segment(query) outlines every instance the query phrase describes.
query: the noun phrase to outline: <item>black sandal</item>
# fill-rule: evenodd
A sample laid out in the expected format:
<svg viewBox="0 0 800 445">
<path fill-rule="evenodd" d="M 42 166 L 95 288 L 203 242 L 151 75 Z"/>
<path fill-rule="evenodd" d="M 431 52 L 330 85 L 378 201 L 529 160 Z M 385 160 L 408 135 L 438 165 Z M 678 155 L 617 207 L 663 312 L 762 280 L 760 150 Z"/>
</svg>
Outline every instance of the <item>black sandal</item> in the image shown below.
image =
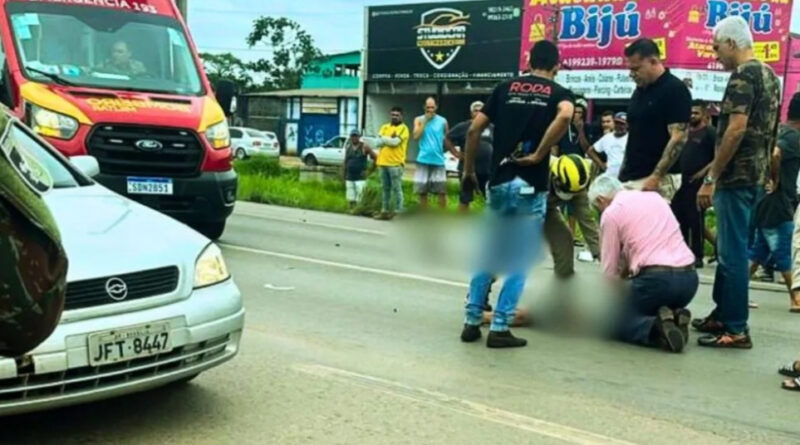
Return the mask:
<svg viewBox="0 0 800 445">
<path fill-rule="evenodd" d="M 796 361 L 781 367 L 778 371 L 778 373 L 784 376 L 795 378 L 800 378 L 800 369 L 798 369 L 798 365 L 800 365 L 800 361 Z"/>
<path fill-rule="evenodd" d="M 792 380 L 788 380 L 783 382 L 782 381 L 781 388 L 788 391 L 795 391 L 800 392 L 800 377 L 799 377 Z M 791 386 L 789 384 L 790 382 Z"/>
</svg>

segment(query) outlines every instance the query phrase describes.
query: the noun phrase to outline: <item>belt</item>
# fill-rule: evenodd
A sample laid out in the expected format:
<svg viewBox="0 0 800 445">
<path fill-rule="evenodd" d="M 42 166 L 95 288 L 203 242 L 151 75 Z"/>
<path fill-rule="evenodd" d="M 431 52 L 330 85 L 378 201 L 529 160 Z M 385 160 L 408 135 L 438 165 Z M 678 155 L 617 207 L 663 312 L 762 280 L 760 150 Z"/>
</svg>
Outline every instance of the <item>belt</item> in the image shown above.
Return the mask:
<svg viewBox="0 0 800 445">
<path fill-rule="evenodd" d="M 648 266 L 640 268 L 640 273 L 645 272 L 682 272 L 695 271 L 695 265 L 690 265 L 688 266 L 679 267 L 661 266 Z"/>
</svg>

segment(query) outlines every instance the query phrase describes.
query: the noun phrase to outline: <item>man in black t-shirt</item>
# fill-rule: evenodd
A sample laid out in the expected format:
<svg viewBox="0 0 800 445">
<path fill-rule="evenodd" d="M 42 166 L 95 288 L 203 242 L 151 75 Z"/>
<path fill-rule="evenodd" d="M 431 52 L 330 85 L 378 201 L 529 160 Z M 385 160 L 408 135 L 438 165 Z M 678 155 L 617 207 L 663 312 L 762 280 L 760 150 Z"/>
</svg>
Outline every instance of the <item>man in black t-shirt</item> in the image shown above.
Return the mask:
<svg viewBox="0 0 800 445">
<path fill-rule="evenodd" d="M 627 114 L 629 129 L 629 136 L 625 158 L 619 178 L 628 189 L 658 191 L 667 201 L 671 201 L 680 186 L 680 168 L 676 165 L 688 137 L 688 127 L 691 105 L 691 96 L 685 84 L 664 67 L 660 59 L 660 49 L 651 39 L 639 39 L 624 49 L 631 75 L 637 86 L 631 99 Z"/>
<path fill-rule="evenodd" d="M 564 155 L 574 154 L 585 158 L 590 145 L 588 132 L 589 128 L 586 122 L 587 104 L 584 98 L 577 98 L 575 101 L 573 118 L 566 134 L 561 139 L 558 144 L 558 151 L 551 154 L 557 157 Z"/>
<path fill-rule="evenodd" d="M 498 84 L 483 110 L 475 116 L 468 133 L 462 182 L 477 183 L 475 161 L 483 131 L 493 123 L 495 130 L 488 193 L 490 218 L 488 218 L 484 252 L 478 257 L 477 271 L 471 280 L 464 327 L 460 338 L 465 342 L 476 342 L 481 336 L 480 328 L 489 287 L 496 275 L 508 275 L 500 293 L 486 345 L 491 348 L 521 347 L 527 344 L 525 340 L 514 337 L 509 330 L 509 324 L 514 318 L 516 308 L 532 263 L 541 254 L 542 228 L 546 210 L 550 171 L 548 162 L 551 149 L 566 132 L 574 111 L 571 94 L 553 80 L 559 68 L 559 55 L 557 47 L 550 41 L 539 41 L 531 50 L 530 64 L 531 75 L 518 77 Z"/>
<path fill-rule="evenodd" d="M 491 124 L 481 135 L 479 150 L 475 162 L 476 166 L 477 188 L 471 183 L 465 183 L 461 189 L 459 199 L 461 212 L 465 212 L 469 211 L 470 204 L 474 199 L 476 188 L 479 194 L 484 194 L 488 183 L 491 163 L 493 136 L 494 130 Z M 458 166 L 459 175 L 463 174 L 463 154 L 465 150 L 467 133 L 474 117 L 483 110 L 484 103 L 476 100 L 470 107 L 471 119 L 460 123 L 454 126 L 447 135 L 447 138 L 453 146 L 458 147 L 462 153 L 462 157 L 459 161 Z"/>
<path fill-rule="evenodd" d="M 672 209 L 680 225 L 684 239 L 695 255 L 696 260 L 695 267 L 703 267 L 705 233 L 704 224 L 704 212 L 698 209 L 696 196 L 708 171 L 713 160 L 716 142 L 716 129 L 708 125 L 708 107 L 705 102 L 697 100 L 692 103 L 689 138 L 680 160 L 679 164 L 681 171 L 681 186 L 672 201 Z"/>
<path fill-rule="evenodd" d="M 800 312 L 800 299 L 792 296 L 793 285 L 792 268 L 792 240 L 794 229 L 794 214 L 797 207 L 797 180 L 800 169 L 800 92 L 793 97 L 788 110 L 788 121 L 779 128 L 777 144 L 772 154 L 769 182 L 766 187 L 767 193 L 756 206 L 754 221 L 754 241 L 750 249 L 751 276 L 755 273 L 759 265 L 766 267 L 772 261 L 783 276 L 791 296 L 791 310 Z"/>
</svg>

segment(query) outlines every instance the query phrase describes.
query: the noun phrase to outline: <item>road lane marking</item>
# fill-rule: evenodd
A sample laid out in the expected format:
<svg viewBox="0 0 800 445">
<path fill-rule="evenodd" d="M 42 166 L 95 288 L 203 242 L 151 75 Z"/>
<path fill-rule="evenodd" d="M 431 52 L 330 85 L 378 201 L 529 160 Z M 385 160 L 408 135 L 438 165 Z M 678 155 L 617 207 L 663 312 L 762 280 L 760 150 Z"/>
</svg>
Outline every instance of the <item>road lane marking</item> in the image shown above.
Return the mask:
<svg viewBox="0 0 800 445">
<path fill-rule="evenodd" d="M 224 243 L 218 243 L 219 246 L 223 248 L 261 255 L 309 263 L 374 274 L 393 277 L 463 288 L 470 287 L 465 283 L 448 280 L 416 274 L 397 272 L 388 270 L 331 261 L 314 258 L 295 255 L 252 248 Z"/>
<path fill-rule="evenodd" d="M 300 372 L 320 378 L 339 381 L 344 383 L 379 392 L 395 397 L 470 416 L 476 418 L 578 445 L 635 445 L 634 443 L 569 426 L 501 409 L 438 392 L 410 386 L 398 382 L 322 365 L 297 365 L 293 368 Z"/>
<path fill-rule="evenodd" d="M 380 236 L 388 236 L 387 232 L 361 228 L 344 226 L 332 224 L 313 222 L 301 219 L 293 218 L 288 218 L 273 216 L 263 215 L 255 213 L 243 211 L 236 211 L 233 216 L 241 216 L 285 222 L 300 224 L 311 226 L 333 229 L 343 231 Z"/>
</svg>

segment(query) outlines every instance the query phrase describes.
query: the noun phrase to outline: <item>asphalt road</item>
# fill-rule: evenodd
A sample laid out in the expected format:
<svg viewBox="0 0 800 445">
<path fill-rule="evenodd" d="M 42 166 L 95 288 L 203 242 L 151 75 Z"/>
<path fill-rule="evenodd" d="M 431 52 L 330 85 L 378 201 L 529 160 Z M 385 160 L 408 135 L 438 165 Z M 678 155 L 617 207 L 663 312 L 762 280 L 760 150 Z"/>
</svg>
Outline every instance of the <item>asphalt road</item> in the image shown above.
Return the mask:
<svg viewBox="0 0 800 445">
<path fill-rule="evenodd" d="M 240 205 L 222 241 L 229 265 L 245 296 L 248 313 L 241 354 L 234 361 L 200 376 L 192 383 L 83 406 L 0 420 L 0 443 L 71 444 L 293 444 L 520 443 L 543 444 L 711 444 L 800 443 L 800 394 L 780 391 L 776 367 L 800 354 L 800 317 L 788 314 L 785 294 L 760 291 L 751 294 L 762 305 L 751 317 L 755 348 L 750 351 L 703 350 L 693 345 L 681 356 L 582 336 L 568 336 L 539 329 L 519 329 L 514 331 L 531 342 L 525 349 L 500 351 L 459 343 L 467 253 L 447 237 L 465 239 L 458 222 L 382 223 L 364 219 L 253 205 Z M 525 297 L 534 301 L 546 291 L 552 272 L 543 266 L 533 274 Z M 597 266 L 580 265 L 585 284 L 578 292 L 590 298 L 596 290 Z M 700 315 L 710 308 L 710 288 L 703 285 L 691 309 Z"/>
</svg>

